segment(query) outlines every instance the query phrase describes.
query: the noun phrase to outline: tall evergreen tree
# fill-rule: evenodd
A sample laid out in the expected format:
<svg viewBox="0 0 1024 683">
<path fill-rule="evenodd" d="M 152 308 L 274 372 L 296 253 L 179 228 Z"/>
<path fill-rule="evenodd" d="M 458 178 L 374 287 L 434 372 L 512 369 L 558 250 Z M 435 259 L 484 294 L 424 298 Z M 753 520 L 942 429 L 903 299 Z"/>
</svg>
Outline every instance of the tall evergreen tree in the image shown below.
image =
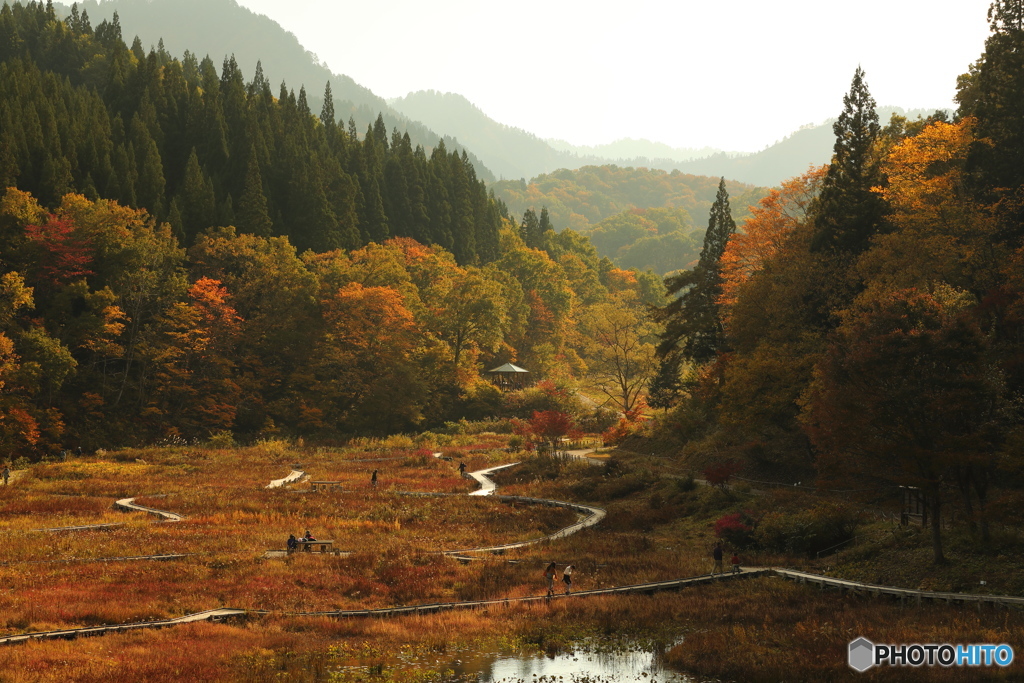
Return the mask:
<svg viewBox="0 0 1024 683">
<path fill-rule="evenodd" d="M 185 172 L 178 195 L 184 241 L 188 243 L 201 231 L 217 223 L 217 212 L 216 197 L 211 179 L 204 173 L 195 150 L 192 149 L 187 162 Z"/>
<path fill-rule="evenodd" d="M 323 124 L 332 133 L 336 126 L 336 118 L 332 92 L 330 81 L 327 81 L 324 92 L 322 109 L 321 110 L 320 119 Z"/>
<path fill-rule="evenodd" d="M 813 213 L 816 229 L 812 245 L 814 251 L 829 251 L 855 255 L 866 249 L 872 236 L 882 228 L 886 211 L 885 201 L 873 189 L 883 183 L 875 144 L 880 131 L 875 102 L 868 90 L 863 71 L 859 66 L 855 72 L 849 93 L 844 96 L 844 110 L 832 127 L 836 138 L 832 159 Z"/>
<path fill-rule="evenodd" d="M 968 161 L 967 169 L 974 194 L 983 201 L 992 202 L 1017 196 L 1003 207 L 1010 234 L 1019 238 L 1024 232 L 1024 198 L 1019 196 L 1024 180 L 1024 0 L 994 0 L 988 12 L 991 34 L 986 41 L 984 53 L 969 73 L 958 79 L 959 116 L 973 116 L 978 120 L 975 131 L 978 142 L 973 145 Z"/>
<path fill-rule="evenodd" d="M 668 365 L 675 363 L 677 368 L 679 360 L 676 356 L 700 364 L 714 360 L 719 352 L 726 349 L 725 334 L 718 301 L 722 291 L 721 259 L 729 239 L 736 228 L 730 209 L 728 195 L 723 178 L 720 183 L 716 198 L 710 210 L 709 221 L 698 263 L 695 268 L 667 278 L 665 282 L 668 295 L 678 295 L 676 299 L 656 312 L 656 317 L 666 325 L 656 352 L 662 361 L 661 374 L 668 376 Z"/>
<path fill-rule="evenodd" d="M 269 216 L 266 198 L 263 189 L 263 183 L 256 151 L 254 143 L 250 152 L 244 186 L 236 212 L 236 224 L 242 231 L 261 236 L 270 236 L 272 232 L 272 222 Z"/>
<path fill-rule="evenodd" d="M 531 208 L 525 211 L 520 226 L 520 235 L 527 246 L 533 248 L 540 248 L 542 241 L 542 235 L 540 226 L 540 222 L 534 210 Z"/>
</svg>

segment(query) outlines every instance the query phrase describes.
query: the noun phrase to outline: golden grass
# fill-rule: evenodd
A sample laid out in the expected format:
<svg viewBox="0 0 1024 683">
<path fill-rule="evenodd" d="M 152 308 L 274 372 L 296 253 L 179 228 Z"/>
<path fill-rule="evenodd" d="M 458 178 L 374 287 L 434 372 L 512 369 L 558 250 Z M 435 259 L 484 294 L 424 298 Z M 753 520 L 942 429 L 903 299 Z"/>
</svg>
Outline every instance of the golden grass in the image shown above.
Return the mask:
<svg viewBox="0 0 1024 683">
<path fill-rule="evenodd" d="M 708 573 L 712 520 L 738 501 L 704 489 L 669 498 L 656 478 L 630 494 L 587 463 L 562 463 L 555 477 L 545 475 L 547 464 L 508 472 L 502 492 L 594 503 L 610 510 L 607 521 L 578 535 L 465 564 L 438 555 L 436 550 L 510 542 L 545 535 L 577 518 L 570 511 L 466 497 L 409 497 L 399 491 L 468 492 L 475 484 L 457 476 L 460 459 L 472 470 L 513 460 L 493 436 L 429 443 L 408 437 L 361 442 L 348 449 L 311 449 L 276 441 L 244 449 L 173 448 L 123 451 L 75 462 L 35 466 L 0 495 L 0 634 L 158 619 L 224 606 L 274 610 L 272 616 L 222 624 L 203 624 L 86 639 L 0 646 L 1 681 L 324 680 L 436 681 L 444 662 L 461 651 L 557 651 L 583 639 L 619 637 L 681 642 L 667 656 L 672 663 L 703 677 L 749 681 L 847 679 L 845 645 L 860 634 L 877 642 L 1008 642 L 1020 652 L 1020 614 L 931 604 L 903 609 L 893 602 L 835 595 L 769 578 L 720 584 L 659 595 L 576 599 L 395 619 L 350 619 L 286 616 L 286 612 L 374 608 L 396 605 L 538 595 L 545 591 L 540 569 L 549 561 L 576 564 L 576 591 Z M 353 554 L 344 557 L 301 552 L 283 559 L 265 559 L 262 553 L 307 528 Z M 315 479 L 345 481 L 344 492 L 304 493 L 305 483 L 268 491 L 268 481 L 285 476 L 297 462 Z M 158 523 L 146 514 L 109 511 L 112 500 L 129 495 L 144 505 L 186 514 L 183 523 Z M 65 533 L 29 533 L 56 520 L 114 520 L 128 524 L 112 530 Z M 189 553 L 189 558 L 165 562 L 63 562 L 150 553 Z M 899 670 L 917 679 L 970 680 L 962 670 Z M 793 559 L 751 554 L 744 562 L 800 564 Z M 369 472 L 379 469 L 379 488 L 369 488 Z M 871 679 L 898 680 L 896 673 L 876 672 Z M 429 456 L 440 449 L 451 462 Z"/>
</svg>

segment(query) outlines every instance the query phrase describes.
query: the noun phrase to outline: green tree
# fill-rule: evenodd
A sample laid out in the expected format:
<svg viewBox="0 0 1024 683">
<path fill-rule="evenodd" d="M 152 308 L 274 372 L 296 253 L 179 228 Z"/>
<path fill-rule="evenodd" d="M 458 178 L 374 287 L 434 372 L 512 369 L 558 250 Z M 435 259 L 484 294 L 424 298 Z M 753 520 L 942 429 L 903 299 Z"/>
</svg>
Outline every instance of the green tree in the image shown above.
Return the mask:
<svg viewBox="0 0 1024 683">
<path fill-rule="evenodd" d="M 986 40 L 984 53 L 970 71 L 958 80 L 958 116 L 974 116 L 977 120 L 975 131 L 977 139 L 968 158 L 967 170 L 972 189 L 979 199 L 988 202 L 1004 200 L 1003 213 L 1007 222 L 1007 238 L 1020 239 L 1024 223 L 1024 199 L 1019 198 L 1019 189 L 1024 183 L 1024 0 L 994 0 L 988 12 L 991 34 Z"/>
<path fill-rule="evenodd" d="M 709 221 L 698 263 L 695 268 L 670 277 L 665 280 L 668 295 L 677 295 L 676 299 L 657 311 L 656 318 L 665 324 L 665 331 L 661 336 L 657 351 L 662 363 L 672 363 L 673 354 L 679 353 L 683 359 L 700 364 L 713 360 L 727 347 L 719 300 L 722 294 L 721 259 L 729 239 L 736 229 L 730 210 L 728 194 L 723 178 L 720 182 L 716 199 L 710 210 Z"/>
<path fill-rule="evenodd" d="M 200 165 L 195 149 L 189 155 L 179 193 L 180 202 L 179 204 L 184 232 L 182 237 L 184 242 L 190 242 L 198 233 L 216 223 L 216 198 L 212 182 Z"/>
<path fill-rule="evenodd" d="M 832 251 L 856 256 L 867 248 L 871 237 L 882 228 L 886 212 L 886 203 L 874 189 L 884 184 L 875 144 L 880 132 L 875 102 L 869 93 L 862 68 L 858 67 L 853 78 L 850 90 L 844 97 L 844 109 L 832 127 L 836 138 L 832 158 L 813 211 L 816 230 L 812 247 L 816 251 Z"/>
<path fill-rule="evenodd" d="M 268 213 L 267 200 L 264 194 L 262 177 L 254 144 L 250 152 L 245 183 L 236 213 L 238 226 L 242 231 L 262 236 L 271 236 L 273 225 Z"/>
<path fill-rule="evenodd" d="M 587 364 L 590 377 L 618 411 L 628 413 L 640 406 L 645 389 L 658 368 L 658 363 L 655 355 L 656 327 L 634 292 L 627 290 L 611 300 L 588 308 L 582 317 L 580 330 L 584 338 L 584 360 Z"/>
</svg>

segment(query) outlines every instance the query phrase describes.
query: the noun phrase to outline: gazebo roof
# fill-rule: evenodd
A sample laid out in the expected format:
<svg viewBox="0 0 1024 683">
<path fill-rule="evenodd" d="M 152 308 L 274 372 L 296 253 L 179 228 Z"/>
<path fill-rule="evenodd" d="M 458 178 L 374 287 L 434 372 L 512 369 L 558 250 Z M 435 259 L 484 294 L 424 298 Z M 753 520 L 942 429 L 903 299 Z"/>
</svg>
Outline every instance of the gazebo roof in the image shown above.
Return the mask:
<svg viewBox="0 0 1024 683">
<path fill-rule="evenodd" d="M 529 371 L 510 363 L 505 364 L 489 371 L 491 373 L 528 373 Z"/>
</svg>

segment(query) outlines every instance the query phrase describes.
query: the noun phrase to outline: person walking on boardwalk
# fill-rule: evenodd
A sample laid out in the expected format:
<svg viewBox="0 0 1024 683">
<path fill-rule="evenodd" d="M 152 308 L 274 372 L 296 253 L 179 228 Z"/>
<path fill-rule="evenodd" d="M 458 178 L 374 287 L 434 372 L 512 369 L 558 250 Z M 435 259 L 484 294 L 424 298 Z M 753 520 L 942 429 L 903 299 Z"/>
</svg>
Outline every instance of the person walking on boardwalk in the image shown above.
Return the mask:
<svg viewBox="0 0 1024 683">
<path fill-rule="evenodd" d="M 553 597 L 554 593 L 554 580 L 556 573 L 556 562 L 551 562 L 544 571 L 544 576 L 547 582 L 547 597 Z"/>
<path fill-rule="evenodd" d="M 378 470 L 374 469 L 372 473 L 370 482 L 372 488 L 376 488 L 377 484 L 378 476 Z"/>
<path fill-rule="evenodd" d="M 714 567 L 710 575 L 714 575 L 717 573 L 724 573 L 723 564 L 723 555 L 724 553 L 721 541 L 718 541 L 713 549 L 712 554 L 714 561 Z"/>
<path fill-rule="evenodd" d="M 571 593 L 572 583 L 572 573 L 574 569 L 574 565 L 568 564 L 565 568 L 563 572 L 563 581 L 565 585 L 565 594 L 568 595 Z"/>
<path fill-rule="evenodd" d="M 2 472 L 2 476 L 4 481 L 4 485 L 7 486 L 9 481 L 10 471 L 9 467 L 5 465 Z"/>
</svg>

